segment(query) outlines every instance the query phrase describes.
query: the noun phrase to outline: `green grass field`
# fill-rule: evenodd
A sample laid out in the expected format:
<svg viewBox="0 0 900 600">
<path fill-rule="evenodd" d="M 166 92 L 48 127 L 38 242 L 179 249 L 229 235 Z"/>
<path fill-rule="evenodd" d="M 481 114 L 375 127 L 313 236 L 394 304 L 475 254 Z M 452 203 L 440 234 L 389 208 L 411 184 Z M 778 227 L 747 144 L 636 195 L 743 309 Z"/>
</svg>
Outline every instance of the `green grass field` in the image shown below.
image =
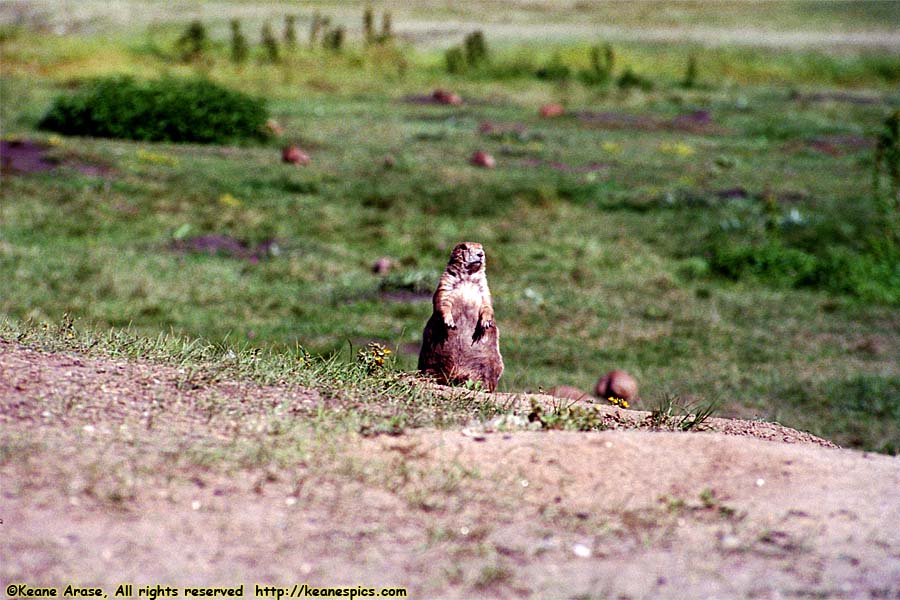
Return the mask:
<svg viewBox="0 0 900 600">
<path fill-rule="evenodd" d="M 66 312 L 91 328 L 126 327 L 151 338 L 164 330 L 228 345 L 307 350 L 344 357 L 373 340 L 395 348 L 399 368 L 414 369 L 422 328 L 431 311 L 430 294 L 454 244 L 465 239 L 484 243 L 506 369 L 500 391 L 536 390 L 566 383 L 589 389 L 607 369 L 624 368 L 639 378 L 645 408 L 668 392 L 721 401 L 720 414 L 774 420 L 853 446 L 894 453 L 900 450 L 900 282 L 896 256 L 874 243 L 890 234 L 872 187 L 875 140 L 888 116 L 900 107 L 900 62 L 895 48 L 787 49 L 729 46 L 713 48 L 669 42 L 616 42 L 616 76 L 628 68 L 653 83 L 650 90 L 581 82 L 576 73 L 589 67 L 590 41 L 562 38 L 551 48 L 507 40 L 494 46 L 490 64 L 458 76 L 444 73 L 442 50 L 403 45 L 363 49 L 353 34 L 341 55 L 301 47 L 276 65 L 260 64 L 258 47 L 243 67 L 228 62 L 227 20 L 207 21 L 214 43 L 200 62 L 180 64 L 172 48 L 186 21 L 56 35 L 26 26 L 3 26 L 0 126 L 5 140 L 44 141 L 58 168 L 26 174 L 4 173 L 0 201 L 0 314 L 18 321 L 58 322 Z M 201 76 L 266 99 L 271 114 L 285 129 L 283 139 L 235 147 L 60 137 L 35 127 L 57 95 L 74 93 L 87 78 L 122 74 L 142 79 Z M 188 239 L 216 234 L 269 249 L 254 259 L 189 251 Z M 806 28 L 855 21 L 858 3 L 816 3 Z M 465 99 L 459 107 L 410 101 L 438 87 L 452 89 Z M 313 157 L 310 167 L 282 164 L 280 147 L 294 141 Z M 570 67 L 573 77 L 552 82 L 533 73 L 556 59 Z M 495 155 L 498 168 L 486 171 L 467 164 L 476 149 Z M 799 21 L 797 3 L 781 3 L 775 15 L 786 28 Z M 690 54 L 698 58 L 697 82 L 690 89 L 680 86 Z M 565 117 L 542 119 L 537 110 L 547 101 L 565 104 Z M 373 275 L 371 265 L 384 255 L 398 263 L 388 276 Z M 686 5 L 674 25 L 706 24 Z M 858 18 L 860 31 L 884 22 L 869 13 Z M 876 14 L 891 16 L 897 3 L 882 3 Z M 247 20 L 244 32 L 254 44 L 259 34 Z M 475 8 L 461 4 L 466 19 L 475 19 Z"/>
</svg>

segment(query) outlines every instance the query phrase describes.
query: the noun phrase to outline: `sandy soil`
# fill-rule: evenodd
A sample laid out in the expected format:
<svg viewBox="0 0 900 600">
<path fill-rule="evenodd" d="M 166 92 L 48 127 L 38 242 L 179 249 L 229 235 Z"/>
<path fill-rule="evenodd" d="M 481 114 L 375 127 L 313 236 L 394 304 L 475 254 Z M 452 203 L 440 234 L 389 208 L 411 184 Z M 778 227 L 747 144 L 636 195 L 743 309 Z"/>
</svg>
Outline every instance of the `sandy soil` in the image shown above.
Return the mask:
<svg viewBox="0 0 900 600">
<path fill-rule="evenodd" d="M 276 425 L 306 419 L 328 401 L 311 389 L 216 380 L 186 369 L 36 351 L 0 340 L 0 583 L 101 585 L 109 595 L 119 583 L 172 585 L 243 585 L 251 598 L 254 585 L 405 586 L 413 598 L 533 597 L 700 598 L 898 598 L 900 588 L 900 459 L 829 447 L 829 442 L 773 424 L 717 419 L 710 426 L 721 433 L 666 433 L 632 429 L 596 432 L 507 432 L 410 430 L 399 436 L 370 437 L 305 428 L 279 434 Z M 612 425 L 640 428 L 647 413 L 604 407 Z M 509 395 L 499 399 L 513 408 L 530 405 L 531 396 Z"/>
</svg>

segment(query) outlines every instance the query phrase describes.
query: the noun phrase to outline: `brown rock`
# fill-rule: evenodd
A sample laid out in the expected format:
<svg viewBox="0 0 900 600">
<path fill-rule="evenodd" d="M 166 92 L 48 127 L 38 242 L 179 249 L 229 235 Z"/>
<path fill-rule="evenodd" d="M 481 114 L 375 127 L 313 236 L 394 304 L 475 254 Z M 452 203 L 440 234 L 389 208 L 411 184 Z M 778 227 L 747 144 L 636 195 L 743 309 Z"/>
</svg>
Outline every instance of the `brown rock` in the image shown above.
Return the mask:
<svg viewBox="0 0 900 600">
<path fill-rule="evenodd" d="M 439 104 L 452 105 L 462 105 L 462 99 L 458 94 L 442 89 L 435 89 L 432 95 L 432 99 Z"/>
<path fill-rule="evenodd" d="M 493 156 L 486 152 L 482 151 L 476 151 L 470 159 L 470 164 L 480 167 L 491 169 L 496 166 L 496 162 Z"/>
<path fill-rule="evenodd" d="M 626 372 L 622 370 L 613 370 L 608 373 L 599 379 L 595 389 L 596 396 L 602 399 L 607 399 L 610 397 L 620 398 L 630 402 L 638 398 L 638 385 L 636 379 Z"/>
<path fill-rule="evenodd" d="M 541 117 L 546 118 L 553 118 L 561 116 L 565 114 L 565 108 L 560 104 L 556 103 L 552 103 L 541 106 L 539 113 Z"/>
<path fill-rule="evenodd" d="M 311 164 L 311 157 L 296 146 L 292 145 L 285 147 L 282 151 L 282 158 L 283 162 L 303 166 Z"/>
<path fill-rule="evenodd" d="M 379 275 L 384 275 L 388 273 L 393 267 L 395 263 L 391 258 L 387 257 L 381 257 L 374 262 L 372 266 L 372 272 Z"/>
</svg>

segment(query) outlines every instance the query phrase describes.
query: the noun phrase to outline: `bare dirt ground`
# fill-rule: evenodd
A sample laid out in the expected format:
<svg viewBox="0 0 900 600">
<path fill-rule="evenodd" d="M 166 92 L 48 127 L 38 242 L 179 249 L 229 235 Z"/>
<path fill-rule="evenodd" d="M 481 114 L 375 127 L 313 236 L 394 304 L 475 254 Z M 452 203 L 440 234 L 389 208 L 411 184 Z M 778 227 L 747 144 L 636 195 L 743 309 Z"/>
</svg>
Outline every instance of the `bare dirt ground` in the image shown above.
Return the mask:
<svg viewBox="0 0 900 600">
<path fill-rule="evenodd" d="M 37 351 L 0 339 L 0 583 L 101 585 L 109 595 L 119 583 L 244 586 L 249 598 L 255 585 L 404 586 L 412 598 L 534 597 L 543 598 L 898 598 L 900 589 L 900 459 L 835 448 L 824 440 L 774 424 L 716 419 L 707 433 L 667 433 L 631 429 L 585 433 L 562 431 L 409 430 L 398 436 L 363 437 L 351 431 L 333 431 L 313 416 L 332 401 L 312 389 L 207 379 L 190 369 Z M 639 427 L 647 413 L 604 407 L 611 424 Z M 501 398 L 509 406 L 530 404 L 530 396 Z"/>
</svg>

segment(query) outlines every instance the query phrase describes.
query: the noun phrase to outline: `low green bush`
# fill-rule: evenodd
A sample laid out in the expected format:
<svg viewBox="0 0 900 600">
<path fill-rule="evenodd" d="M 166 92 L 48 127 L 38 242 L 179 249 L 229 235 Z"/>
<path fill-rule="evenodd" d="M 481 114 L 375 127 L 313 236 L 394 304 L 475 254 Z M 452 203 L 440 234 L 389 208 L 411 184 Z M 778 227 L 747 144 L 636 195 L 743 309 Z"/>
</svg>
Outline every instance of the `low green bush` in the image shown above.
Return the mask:
<svg viewBox="0 0 900 600">
<path fill-rule="evenodd" d="M 561 56 L 557 53 L 551 59 L 548 63 L 536 70 L 535 75 L 538 79 L 560 82 L 570 79 L 572 75 L 572 69 L 564 63 Z"/>
<path fill-rule="evenodd" d="M 621 89 L 638 88 L 644 91 L 650 91 L 653 87 L 653 83 L 647 78 L 637 74 L 630 68 L 626 68 L 616 81 L 616 85 Z"/>
<path fill-rule="evenodd" d="M 769 241 L 752 245 L 732 245 L 723 239 L 711 248 L 709 266 L 712 272 L 734 280 L 752 280 L 787 287 L 811 287 L 858 298 L 865 301 L 900 306 L 900 258 L 897 254 L 862 252 L 839 246 L 827 247 L 815 254 L 787 245 L 780 241 Z"/>
<path fill-rule="evenodd" d="M 445 61 L 446 71 L 451 74 L 460 74 L 466 71 L 466 65 L 465 56 L 462 48 L 458 46 L 449 48 L 445 52 Z"/>
<path fill-rule="evenodd" d="M 801 250 L 783 246 L 777 242 L 768 242 L 763 244 L 748 246 L 718 246 L 713 249 L 710 265 L 714 271 L 726 277 L 736 280 L 748 278 L 760 279 L 783 285 L 796 285 L 810 279 L 818 266 L 816 257 Z"/>
<path fill-rule="evenodd" d="M 72 95 L 58 97 L 39 124 L 40 128 L 61 134 L 152 141 L 223 143 L 249 138 L 265 138 L 264 127 L 268 114 L 264 102 L 241 93 L 227 89 L 207 80 L 182 80 L 169 78 L 143 83 L 127 78 L 109 78 L 95 81 Z"/>
<path fill-rule="evenodd" d="M 900 306 L 900 256 L 864 254 L 860 254 L 841 248 L 831 248 L 819 259 L 817 267 L 806 283 L 832 291 L 858 297 L 866 301 Z"/>
</svg>

